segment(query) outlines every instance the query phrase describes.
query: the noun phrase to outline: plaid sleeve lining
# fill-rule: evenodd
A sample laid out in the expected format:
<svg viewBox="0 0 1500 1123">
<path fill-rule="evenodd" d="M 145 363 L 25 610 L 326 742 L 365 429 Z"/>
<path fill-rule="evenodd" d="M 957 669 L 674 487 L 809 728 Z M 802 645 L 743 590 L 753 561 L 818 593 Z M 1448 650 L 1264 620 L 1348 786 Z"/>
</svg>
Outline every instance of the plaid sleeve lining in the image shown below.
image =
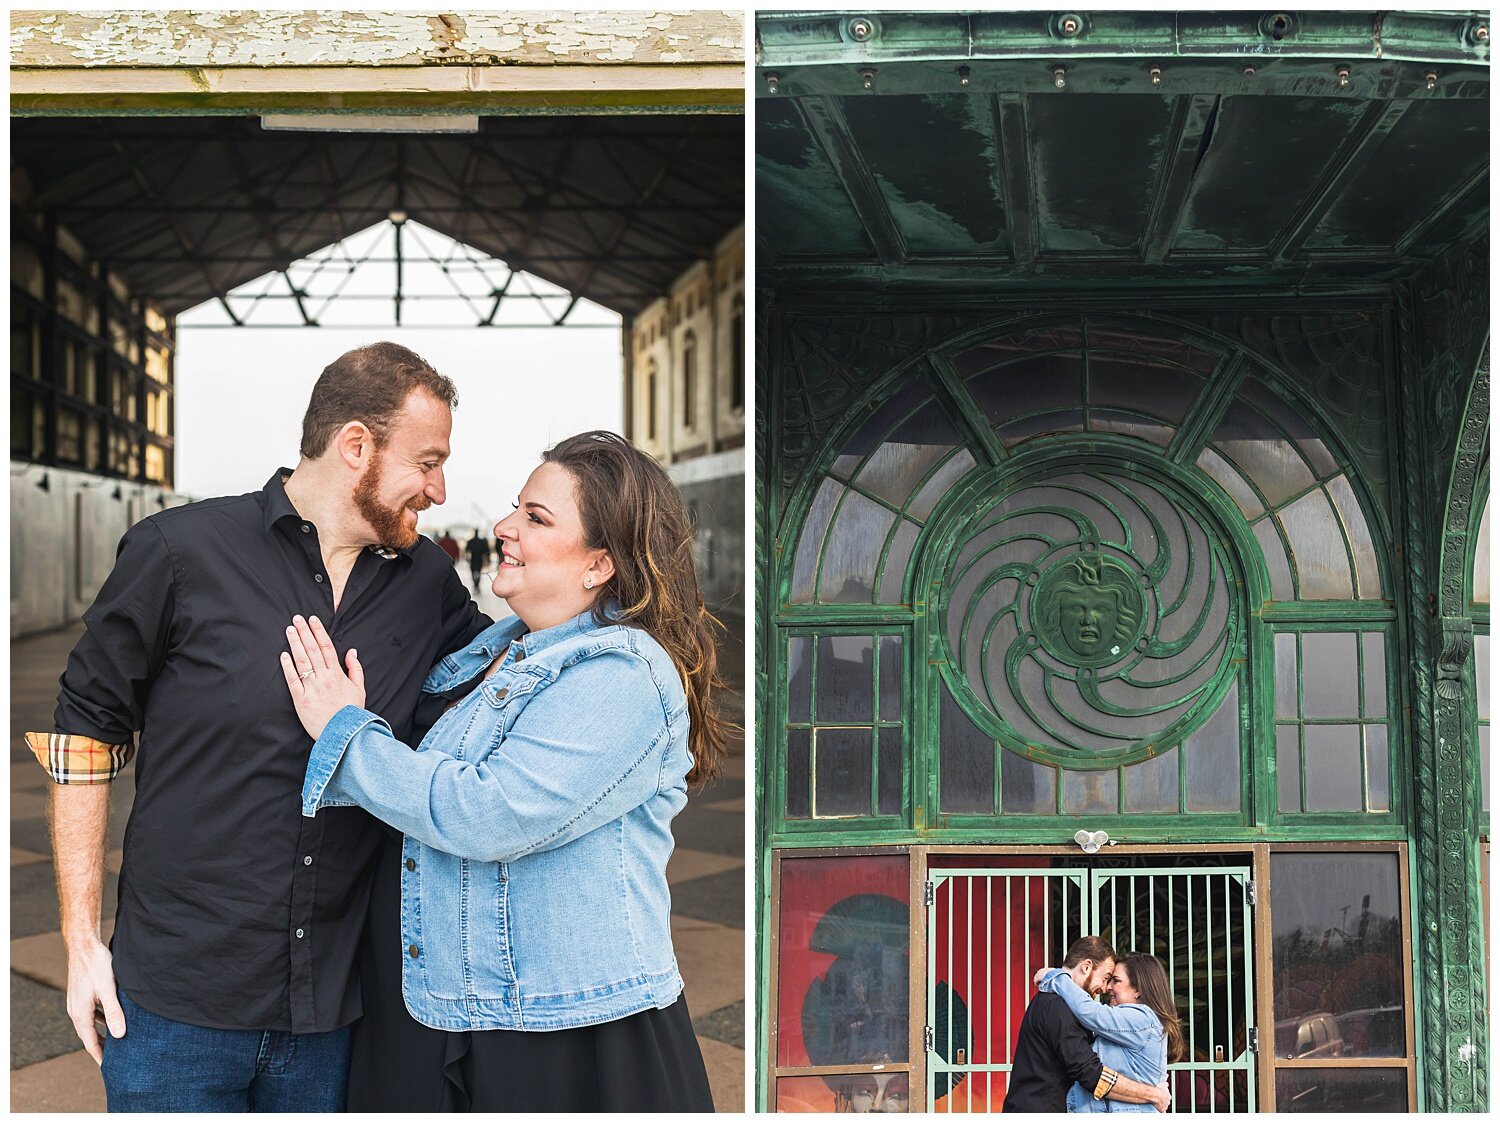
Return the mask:
<svg viewBox="0 0 1500 1123">
<path fill-rule="evenodd" d="M 102 784 L 111 782 L 133 757 L 135 749 L 134 743 L 110 744 L 86 736 L 74 734 L 28 732 L 25 736 L 28 746 L 54 782 L 60 784 Z"/>
<path fill-rule="evenodd" d="M 1102 1100 L 1114 1087 L 1118 1079 L 1118 1073 L 1105 1065 L 1101 1070 L 1100 1077 L 1092 1095 L 1095 1100 Z"/>
</svg>

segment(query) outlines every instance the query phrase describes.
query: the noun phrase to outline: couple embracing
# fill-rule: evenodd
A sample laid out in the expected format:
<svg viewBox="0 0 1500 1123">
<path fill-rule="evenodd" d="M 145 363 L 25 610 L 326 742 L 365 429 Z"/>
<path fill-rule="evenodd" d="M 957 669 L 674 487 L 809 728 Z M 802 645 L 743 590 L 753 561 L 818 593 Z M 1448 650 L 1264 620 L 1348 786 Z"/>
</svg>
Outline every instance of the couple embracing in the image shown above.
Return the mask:
<svg viewBox="0 0 1500 1123">
<path fill-rule="evenodd" d="M 68 1011 L 81 1040 L 102 1068 L 110 1111 L 712 1110 L 711 1098 L 670 940 L 666 862 L 689 785 L 715 776 L 727 733 L 717 714 L 713 623 L 699 596 L 684 505 L 660 465 L 613 433 L 583 433 L 549 448 L 495 532 L 502 554 L 493 589 L 517 615 L 494 624 L 477 609 L 441 548 L 417 534 L 417 512 L 442 501 L 455 386 L 408 349 L 382 342 L 344 354 L 321 373 L 305 414 L 298 467 L 275 471 L 261 491 L 163 511 L 130 528 L 63 675 L 53 732 L 27 735 L 53 784 L 53 836 L 68 967 Z M 136 792 L 125 836 L 115 933 L 108 948 L 99 933 L 110 782 L 134 756 Z"/>
<path fill-rule="evenodd" d="M 1003 1111 L 1096 1112 L 1127 1111 L 1166 1111 L 1170 1103 L 1166 1084 L 1168 1060 L 1180 1060 L 1185 1051 L 1180 1021 L 1165 969 L 1153 954 L 1133 953 L 1117 957 L 1109 943 L 1098 936 L 1084 936 L 1069 947 L 1061 967 L 1039 969 L 1034 980 L 1040 991 L 1028 1006 L 1019 1030 Z M 1095 1000 L 1106 995 L 1105 1005 Z"/>
</svg>

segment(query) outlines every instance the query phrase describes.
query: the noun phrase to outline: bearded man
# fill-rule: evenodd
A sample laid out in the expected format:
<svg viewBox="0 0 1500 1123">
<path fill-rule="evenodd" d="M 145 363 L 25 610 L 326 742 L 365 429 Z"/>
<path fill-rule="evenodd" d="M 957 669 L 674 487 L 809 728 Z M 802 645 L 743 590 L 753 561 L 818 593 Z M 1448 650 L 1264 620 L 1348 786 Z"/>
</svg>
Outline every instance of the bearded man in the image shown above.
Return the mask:
<svg viewBox="0 0 1500 1123">
<path fill-rule="evenodd" d="M 299 796 L 311 745 L 289 700 L 278 661 L 293 614 L 325 620 L 342 657 L 358 648 L 370 704 L 410 741 L 420 686 L 437 656 L 460 647 L 488 626 L 443 551 L 417 534 L 417 512 L 445 499 L 444 474 L 456 396 L 454 384 L 405 347 L 381 342 L 346 353 L 322 371 L 304 416 L 299 466 L 276 471 L 258 493 L 206 500 L 153 515 L 129 529 L 63 674 L 53 732 L 26 735 L 52 780 L 52 833 L 68 971 L 67 1009 L 79 1038 L 103 1070 L 110 1111 L 343 1111 L 351 1024 L 362 1010 L 355 956 L 364 923 L 379 825 L 356 807 L 303 819 Z M 125 835 L 115 932 L 107 949 L 100 931 L 109 784 L 134 755 L 136 792 Z M 110 1033 L 102 1044 L 94 1026 L 100 1009 Z"/>
</svg>

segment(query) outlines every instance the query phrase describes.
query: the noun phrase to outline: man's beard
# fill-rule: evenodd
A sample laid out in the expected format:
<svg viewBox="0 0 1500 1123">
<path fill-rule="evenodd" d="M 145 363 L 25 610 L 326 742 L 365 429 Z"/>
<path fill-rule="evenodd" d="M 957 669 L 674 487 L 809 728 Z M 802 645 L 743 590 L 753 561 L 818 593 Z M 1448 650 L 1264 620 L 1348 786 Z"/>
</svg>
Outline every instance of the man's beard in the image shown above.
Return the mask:
<svg viewBox="0 0 1500 1123">
<path fill-rule="evenodd" d="M 416 544 L 418 534 L 415 526 L 408 526 L 404 517 L 405 510 L 422 511 L 431 506 L 431 499 L 422 495 L 400 507 L 385 506 L 378 497 L 381 475 L 380 453 L 378 449 L 367 470 L 356 486 L 352 497 L 356 507 L 372 528 L 380 545 L 392 549 L 406 549 Z"/>
</svg>

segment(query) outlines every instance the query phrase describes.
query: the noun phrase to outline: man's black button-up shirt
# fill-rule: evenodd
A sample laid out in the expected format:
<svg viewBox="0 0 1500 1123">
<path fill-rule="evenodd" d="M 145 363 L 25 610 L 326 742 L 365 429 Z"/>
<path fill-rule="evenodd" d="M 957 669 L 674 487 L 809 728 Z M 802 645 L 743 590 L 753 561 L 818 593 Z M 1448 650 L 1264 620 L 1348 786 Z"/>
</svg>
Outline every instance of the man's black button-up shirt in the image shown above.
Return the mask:
<svg viewBox="0 0 1500 1123">
<path fill-rule="evenodd" d="M 379 825 L 360 808 L 332 809 L 310 819 L 300 815 L 300 792 L 312 742 L 296 717 L 278 660 L 293 613 L 323 619 L 341 658 L 354 647 L 366 672 L 367 705 L 409 743 L 421 683 L 437 658 L 466 644 L 490 622 L 477 609 L 442 550 L 426 538 L 404 551 L 365 549 L 351 570 L 336 613 L 315 526 L 300 517 L 285 493 L 283 468 L 258 493 L 203 501 L 150 516 L 126 532 L 113 570 L 84 618 L 88 628 L 69 658 L 55 715 L 55 730 L 120 744 L 140 730 L 134 803 L 125 835 L 113 953 L 117 983 L 138 1004 L 167 1018 L 218 1028 L 320 1032 L 346 1025 L 362 1012 L 354 959 L 365 914 Z"/>
</svg>

